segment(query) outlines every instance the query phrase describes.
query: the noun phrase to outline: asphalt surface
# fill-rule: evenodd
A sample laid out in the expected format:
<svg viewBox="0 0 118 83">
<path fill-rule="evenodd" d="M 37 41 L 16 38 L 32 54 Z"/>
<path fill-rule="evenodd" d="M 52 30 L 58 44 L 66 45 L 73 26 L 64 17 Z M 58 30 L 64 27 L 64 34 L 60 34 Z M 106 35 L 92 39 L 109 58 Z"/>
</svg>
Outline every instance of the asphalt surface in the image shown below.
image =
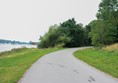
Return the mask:
<svg viewBox="0 0 118 83">
<path fill-rule="evenodd" d="M 27 70 L 27 71 L 19 81 L 18 83 L 118 83 L 118 81 L 117 79 L 110 76 L 90 66 L 85 63 L 84 62 L 77 59 L 73 56 L 73 52 L 74 52 L 79 49 L 85 49 L 83 48 L 70 48 L 72 49 L 68 49 L 55 52 L 48 54 L 39 59 L 36 63 L 35 62 L 29 70 Z"/>
</svg>

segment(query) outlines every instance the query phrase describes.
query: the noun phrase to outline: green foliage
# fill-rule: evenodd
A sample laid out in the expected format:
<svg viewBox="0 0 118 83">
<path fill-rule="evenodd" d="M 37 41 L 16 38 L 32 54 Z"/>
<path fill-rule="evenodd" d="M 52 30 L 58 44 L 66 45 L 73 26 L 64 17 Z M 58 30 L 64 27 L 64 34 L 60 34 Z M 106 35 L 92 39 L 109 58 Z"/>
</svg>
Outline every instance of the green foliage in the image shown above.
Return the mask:
<svg viewBox="0 0 118 83">
<path fill-rule="evenodd" d="M 83 39 L 84 37 L 84 42 L 86 46 L 90 46 L 92 41 L 91 40 L 91 36 L 90 38 L 89 34 L 91 31 L 91 26 L 89 25 L 87 25 L 83 28 L 84 32 L 84 36 Z"/>
<path fill-rule="evenodd" d="M 60 24 L 60 25 L 59 29 L 63 36 L 64 35 L 65 35 L 71 39 L 69 43 L 68 41 L 65 45 L 65 47 L 76 47 L 84 45 L 83 40 L 84 42 L 83 37 L 84 35 L 83 26 L 80 25 L 82 24 L 76 24 L 76 22 L 74 18 L 73 18 L 71 19 L 70 19 Z"/>
<path fill-rule="evenodd" d="M 100 19 L 106 20 L 115 19 L 117 20 L 118 16 L 118 0 L 102 0 L 102 1 L 99 5 L 99 10 L 97 14 L 97 18 Z"/>
<path fill-rule="evenodd" d="M 40 48 L 56 47 L 54 46 L 58 47 L 76 47 L 85 45 L 85 44 L 84 40 L 85 42 L 84 31 L 83 26 L 81 24 L 77 24 L 74 18 L 73 18 L 71 19 L 70 19 L 60 24 L 60 26 L 55 25 L 50 27 L 48 32 L 42 37 L 40 37 L 39 49 Z"/>
<path fill-rule="evenodd" d="M 89 32 L 90 36 L 91 38 L 92 36 L 92 44 L 95 46 L 108 45 L 114 43 L 116 40 L 115 35 L 116 37 L 117 32 L 116 34 L 117 29 L 115 27 L 114 29 L 111 23 L 99 20 L 97 20 L 95 25 L 94 28 L 93 27 L 90 33 Z"/>
<path fill-rule="evenodd" d="M 62 36 L 61 34 L 58 39 L 58 43 L 64 46 L 65 46 L 65 44 L 70 42 L 71 40 L 71 38 L 65 35 Z"/>
<path fill-rule="evenodd" d="M 99 6 L 99 10 L 97 14 L 97 18 L 99 19 L 93 21 L 88 25 L 90 25 L 92 30 L 91 31 L 89 34 L 92 40 L 92 45 L 96 46 L 100 46 L 112 44 L 116 42 L 118 42 L 118 0 L 102 0 L 102 1 Z"/>
<path fill-rule="evenodd" d="M 59 35 L 58 32 L 58 26 L 56 25 L 52 26 L 50 26 L 49 31 L 42 37 L 40 37 L 40 42 L 38 46 L 40 48 L 54 47 L 58 42 Z"/>
</svg>

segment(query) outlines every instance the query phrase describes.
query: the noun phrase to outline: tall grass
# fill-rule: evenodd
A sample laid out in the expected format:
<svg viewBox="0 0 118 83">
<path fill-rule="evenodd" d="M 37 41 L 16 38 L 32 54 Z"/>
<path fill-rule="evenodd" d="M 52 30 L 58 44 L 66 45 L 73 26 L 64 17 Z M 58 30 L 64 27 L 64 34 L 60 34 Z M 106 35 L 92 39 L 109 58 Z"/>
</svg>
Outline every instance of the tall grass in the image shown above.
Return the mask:
<svg viewBox="0 0 118 83">
<path fill-rule="evenodd" d="M 118 43 L 115 44 L 111 45 L 110 45 L 103 48 L 101 49 L 108 51 L 118 51 Z"/>
</svg>

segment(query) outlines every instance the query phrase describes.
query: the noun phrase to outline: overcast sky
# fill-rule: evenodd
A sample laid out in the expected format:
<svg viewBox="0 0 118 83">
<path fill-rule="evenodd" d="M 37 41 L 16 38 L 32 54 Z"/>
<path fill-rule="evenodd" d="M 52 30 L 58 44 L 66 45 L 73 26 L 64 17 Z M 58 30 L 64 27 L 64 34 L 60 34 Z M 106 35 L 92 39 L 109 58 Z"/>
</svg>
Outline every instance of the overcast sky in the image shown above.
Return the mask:
<svg viewBox="0 0 118 83">
<path fill-rule="evenodd" d="M 0 0 L 0 39 L 7 39 L 23 41 L 38 41 L 40 35 L 42 35 L 46 32 L 48 31 L 49 26 L 54 24 L 58 24 L 69 19 L 70 18 L 74 17 L 77 22 L 77 23 L 81 23 L 85 25 L 89 23 L 91 20 L 96 19 L 95 15 L 96 15 L 98 8 L 98 6 L 101 0 Z"/>
</svg>

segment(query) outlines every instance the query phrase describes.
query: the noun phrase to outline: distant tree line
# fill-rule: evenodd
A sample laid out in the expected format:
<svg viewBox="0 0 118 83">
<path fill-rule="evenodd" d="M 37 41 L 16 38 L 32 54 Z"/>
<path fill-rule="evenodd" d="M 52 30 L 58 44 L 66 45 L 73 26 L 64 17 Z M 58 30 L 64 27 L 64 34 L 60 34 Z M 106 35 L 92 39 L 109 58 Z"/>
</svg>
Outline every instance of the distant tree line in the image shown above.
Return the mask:
<svg viewBox="0 0 118 83">
<path fill-rule="evenodd" d="M 74 18 L 68 20 L 62 23 L 59 24 L 61 25 L 53 25 L 49 27 L 49 31 L 44 35 L 40 37 L 40 41 L 38 45 L 39 48 L 45 48 L 58 46 L 56 47 L 74 47 L 87 46 L 92 45 L 98 47 L 100 47 L 106 45 L 112 44 L 118 42 L 118 0 L 102 0 L 100 4 L 99 5 L 99 9 L 97 15 L 96 14 L 97 19 L 90 22 L 89 24 L 84 27 L 83 26 L 82 24 L 77 24 L 77 23 Z"/>
<path fill-rule="evenodd" d="M 26 42 L 15 41 L 13 40 L 14 41 L 10 40 L 0 39 L 0 44 L 31 44 Z"/>
</svg>

